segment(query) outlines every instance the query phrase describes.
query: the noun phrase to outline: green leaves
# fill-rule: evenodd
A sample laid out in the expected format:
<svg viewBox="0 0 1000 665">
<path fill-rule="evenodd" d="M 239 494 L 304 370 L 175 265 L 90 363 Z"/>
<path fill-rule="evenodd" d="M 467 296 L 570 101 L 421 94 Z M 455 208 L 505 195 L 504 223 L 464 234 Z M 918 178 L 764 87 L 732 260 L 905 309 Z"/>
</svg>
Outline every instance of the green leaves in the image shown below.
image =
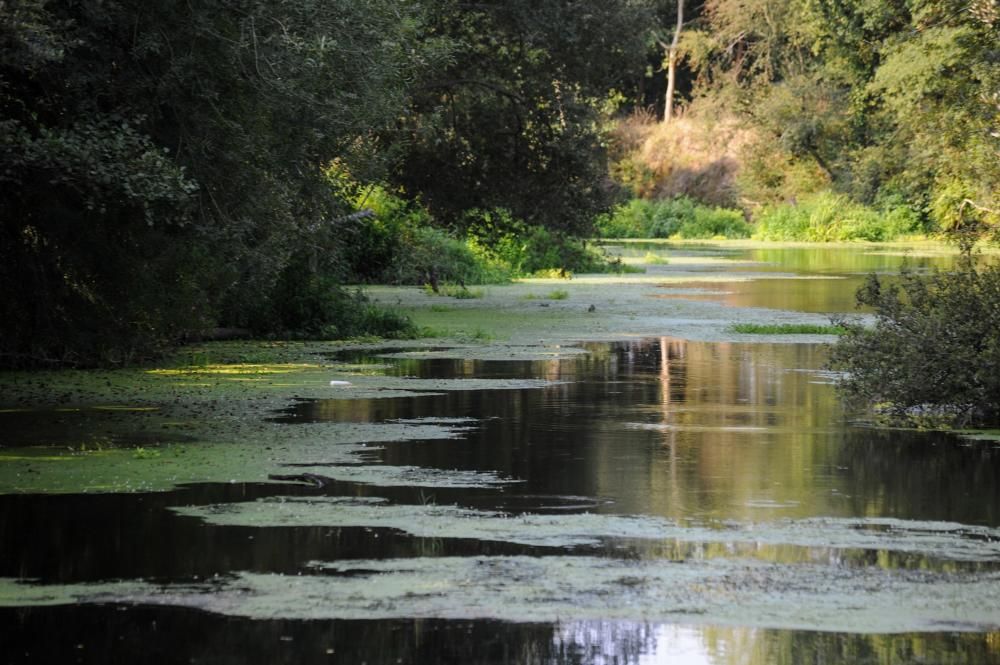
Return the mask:
<svg viewBox="0 0 1000 665">
<path fill-rule="evenodd" d="M 525 0 L 468 5 L 450 0 L 436 1 L 426 33 L 450 41 L 453 60 L 446 68 L 434 71 L 417 85 L 410 113 L 399 121 L 408 146 L 397 179 L 409 192 L 421 194 L 435 216 L 460 226 L 465 210 L 504 208 L 528 223 L 573 232 L 586 230 L 595 213 L 609 206 L 611 193 L 599 186 L 607 173 L 599 109 L 608 92 L 626 72 L 638 70 L 644 53 L 643 36 L 649 21 L 645 9 L 627 2 L 529 2 Z"/>
<path fill-rule="evenodd" d="M 958 426 L 994 424 L 1000 421 L 1000 269 L 997 265 L 977 266 L 974 257 L 965 253 L 955 270 L 924 276 L 905 271 L 897 285 L 872 275 L 858 294 L 858 303 L 874 307 L 876 316 L 874 329 L 851 325 L 831 353 L 831 367 L 845 372 L 839 383 L 846 396 L 859 405 L 881 404 L 883 411 L 894 418 L 920 423 L 950 423 Z"/>
</svg>

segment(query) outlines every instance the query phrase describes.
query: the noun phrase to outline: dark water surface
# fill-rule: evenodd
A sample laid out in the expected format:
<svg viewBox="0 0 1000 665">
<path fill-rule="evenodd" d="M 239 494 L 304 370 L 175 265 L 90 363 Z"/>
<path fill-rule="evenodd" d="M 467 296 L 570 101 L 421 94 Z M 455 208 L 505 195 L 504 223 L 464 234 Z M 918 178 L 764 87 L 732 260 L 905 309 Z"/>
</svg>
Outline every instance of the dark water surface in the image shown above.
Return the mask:
<svg viewBox="0 0 1000 665">
<path fill-rule="evenodd" d="M 612 344 L 584 343 L 588 354 L 564 360 L 516 362 L 377 357 L 392 375 L 428 378 L 533 378 L 559 382 L 541 389 L 458 391 L 429 396 L 360 400 L 302 400 L 282 412 L 261 414 L 294 427 L 309 421 L 380 422 L 428 418 L 468 418 L 474 425 L 459 439 L 387 443 L 377 459 L 391 465 L 494 471 L 521 482 L 485 489 L 378 487 L 342 482 L 319 487 L 281 484 L 195 484 L 170 492 L 140 494 L 0 496 L 0 575 L 63 584 L 121 579 L 180 584 L 225 578 L 236 571 L 308 575 L 310 561 L 431 557 L 591 555 L 681 561 L 729 556 L 792 564 L 809 560 L 844 567 L 953 572 L 1000 569 L 1000 560 L 962 561 L 914 548 L 891 551 L 821 542 L 604 540 L 554 551 L 553 547 L 469 538 L 425 538 L 392 529 L 314 526 L 220 526 L 171 511 L 172 507 L 240 503 L 271 496 L 382 497 L 400 505 L 435 503 L 512 514 L 572 515 L 582 513 L 659 516 L 683 525 L 768 523 L 816 518 L 888 518 L 914 524 L 948 522 L 973 527 L 1000 527 L 1000 450 L 995 443 L 963 441 L 949 434 L 882 430 L 851 425 L 836 400 L 822 345 L 711 343 L 657 338 Z M 654 663 L 750 665 L 816 663 L 1000 663 L 1000 632 L 852 633 L 593 620 L 552 623 L 420 618 L 365 620 L 247 619 L 188 608 L 106 604 L 0 609 L 0 663 Z"/>
</svg>

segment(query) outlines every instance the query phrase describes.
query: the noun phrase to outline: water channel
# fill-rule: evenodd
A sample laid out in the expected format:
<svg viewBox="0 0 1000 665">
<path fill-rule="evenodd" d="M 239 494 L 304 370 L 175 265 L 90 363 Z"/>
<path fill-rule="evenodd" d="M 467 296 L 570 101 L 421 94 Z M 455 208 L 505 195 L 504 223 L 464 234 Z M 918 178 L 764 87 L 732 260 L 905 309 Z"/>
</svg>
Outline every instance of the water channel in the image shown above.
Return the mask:
<svg viewBox="0 0 1000 665">
<path fill-rule="evenodd" d="M 296 482 L 191 483 L 159 492 L 63 494 L 11 493 L 0 496 L 0 578 L 36 581 L 58 602 L 1 602 L 0 662 L 9 663 L 659 663 L 729 665 L 824 663 L 1000 663 L 1000 445 L 944 433 L 878 429 L 855 423 L 836 398 L 823 343 L 693 341 L 665 336 L 614 342 L 580 342 L 583 353 L 552 360 L 479 360 L 413 357 L 403 349 L 343 353 L 336 359 L 405 379 L 511 381 L 509 389 L 460 390 L 369 399 L 300 399 L 259 416 L 290 430 L 325 423 L 425 423 L 454 428 L 454 436 L 383 442 L 351 463 L 487 475 L 490 482 L 406 484 L 314 479 L 323 469 Z M 895 272 L 901 256 L 841 249 L 726 250 L 683 247 L 670 250 L 674 258 L 705 255 L 746 258 L 739 270 L 766 277 L 743 282 L 706 281 L 664 289 L 663 297 L 818 313 L 852 311 L 852 292 L 867 271 Z M 947 257 L 910 258 L 917 270 L 945 264 Z M 25 433 L 1 417 L 13 436 L 23 445 Z M 665 250 L 635 245 L 626 254 Z"/>
</svg>

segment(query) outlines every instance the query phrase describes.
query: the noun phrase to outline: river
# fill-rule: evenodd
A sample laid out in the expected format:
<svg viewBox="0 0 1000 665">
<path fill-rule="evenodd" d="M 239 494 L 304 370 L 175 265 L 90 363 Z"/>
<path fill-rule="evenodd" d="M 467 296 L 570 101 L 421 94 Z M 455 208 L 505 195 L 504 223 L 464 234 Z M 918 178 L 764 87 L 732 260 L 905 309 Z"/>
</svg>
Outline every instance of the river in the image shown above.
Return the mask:
<svg viewBox="0 0 1000 665">
<path fill-rule="evenodd" d="M 409 436 L 362 440 L 350 459 L 321 463 L 308 456 L 280 462 L 285 481 L 194 479 L 148 491 L 44 491 L 19 487 L 0 494 L 0 661 L 7 663 L 551 663 L 729 665 L 824 663 L 1000 663 L 1000 445 L 949 434 L 872 428 L 843 411 L 824 363 L 829 339 L 750 338 L 720 334 L 699 339 L 668 334 L 608 340 L 582 339 L 552 358 L 449 357 L 448 344 L 415 352 L 409 347 L 338 351 L 330 360 L 352 368 L 351 380 L 414 382 L 425 390 L 356 397 L 301 395 L 267 405 L 258 415 L 262 428 L 289 435 L 328 425 L 424 427 Z M 670 260 L 656 274 L 678 277 L 651 297 L 722 308 L 753 308 L 759 316 L 851 312 L 853 291 L 868 271 L 895 273 L 903 260 L 895 250 L 726 248 L 629 244 L 619 250 L 629 258 L 660 251 Z M 7 450 L 26 450 L 52 411 L 0 412 Z M 947 264 L 948 256 L 910 257 L 916 270 Z M 64 427 L 77 435 L 101 425 L 68 417 Z M 153 444 L 132 455 L 155 463 L 160 453 Z M 375 466 L 395 473 L 365 476 Z"/>
</svg>

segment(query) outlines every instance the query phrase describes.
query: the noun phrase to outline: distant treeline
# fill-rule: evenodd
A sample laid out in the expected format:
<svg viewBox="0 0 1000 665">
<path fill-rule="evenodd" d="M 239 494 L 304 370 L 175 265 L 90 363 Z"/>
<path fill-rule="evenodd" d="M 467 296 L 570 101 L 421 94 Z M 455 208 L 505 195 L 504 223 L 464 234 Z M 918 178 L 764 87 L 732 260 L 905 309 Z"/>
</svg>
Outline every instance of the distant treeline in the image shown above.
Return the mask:
<svg viewBox="0 0 1000 665">
<path fill-rule="evenodd" d="M 923 0 L 915 2 L 879 2 L 872 0 L 708 0 L 687 7 L 680 45 L 682 71 L 692 88 L 680 120 L 662 125 L 649 115 L 634 117 L 620 124 L 614 173 L 640 197 L 665 198 L 683 194 L 709 204 L 740 208 L 756 221 L 767 219 L 767 228 L 754 230 L 755 237 L 810 239 L 881 239 L 898 233 L 996 234 L 1000 228 L 1000 5 L 994 0 Z M 809 210 L 782 210 L 803 203 Z M 892 217 L 882 224 L 874 216 Z"/>
</svg>

